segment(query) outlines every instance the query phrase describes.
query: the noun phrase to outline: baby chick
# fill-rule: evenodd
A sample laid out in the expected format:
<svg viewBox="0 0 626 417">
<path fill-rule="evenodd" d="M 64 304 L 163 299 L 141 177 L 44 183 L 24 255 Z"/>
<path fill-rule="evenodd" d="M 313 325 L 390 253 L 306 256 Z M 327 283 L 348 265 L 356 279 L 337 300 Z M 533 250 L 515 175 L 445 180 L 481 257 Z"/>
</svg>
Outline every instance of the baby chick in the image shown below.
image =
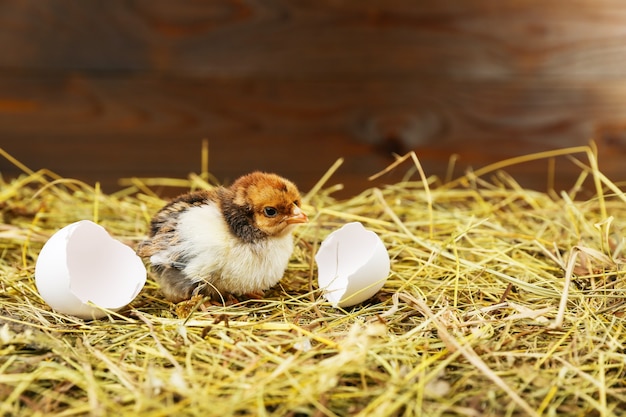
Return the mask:
<svg viewBox="0 0 626 417">
<path fill-rule="evenodd" d="M 308 222 L 308 216 L 300 209 L 301 197 L 295 185 L 286 179 L 271 173 L 254 172 L 238 179 L 228 188 L 222 187 L 183 194 L 166 205 L 152 218 L 149 238 L 140 244 L 137 251 L 139 256 L 149 258 L 162 291 L 168 301 L 179 302 L 188 299 L 197 294 L 227 293 L 237 295 L 257 293 L 272 287 L 282 278 L 293 250 L 292 232 L 297 224 Z"/>
</svg>

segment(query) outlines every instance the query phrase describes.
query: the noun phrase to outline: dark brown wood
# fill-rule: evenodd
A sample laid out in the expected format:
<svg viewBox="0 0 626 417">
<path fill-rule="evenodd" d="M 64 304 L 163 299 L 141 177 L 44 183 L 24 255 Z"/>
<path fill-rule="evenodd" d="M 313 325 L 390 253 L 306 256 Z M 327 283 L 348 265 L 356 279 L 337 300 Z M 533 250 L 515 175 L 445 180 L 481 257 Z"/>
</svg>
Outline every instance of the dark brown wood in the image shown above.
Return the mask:
<svg viewBox="0 0 626 417">
<path fill-rule="evenodd" d="M 333 181 L 345 183 L 349 196 L 370 185 L 365 179 L 392 161 L 392 154 L 416 150 L 427 173 L 444 177 L 451 155 L 458 153 L 455 174 L 512 156 L 588 143 L 593 137 L 600 149 L 600 167 L 613 181 L 626 181 L 626 170 L 621 161 L 626 151 L 626 4 L 619 0 L 558 2 L 520 1 L 495 2 L 484 0 L 429 2 L 408 1 L 254 1 L 178 2 L 147 0 L 125 2 L 5 0 L 0 9 L 0 146 L 34 169 L 49 168 L 65 176 L 102 182 L 106 190 L 115 190 L 118 178 L 130 176 L 183 176 L 200 169 L 200 145 L 203 138 L 210 140 L 210 170 L 225 183 L 252 169 L 276 170 L 308 190 L 339 156 L 347 160 Z M 545 190 L 548 175 L 547 160 L 506 168 L 522 185 Z M 581 170 L 565 158 L 557 160 L 557 188 L 571 188 Z M 6 161 L 0 160 L 2 175 L 14 175 L 18 171 Z M 404 169 L 380 181 L 397 181 Z"/>
</svg>

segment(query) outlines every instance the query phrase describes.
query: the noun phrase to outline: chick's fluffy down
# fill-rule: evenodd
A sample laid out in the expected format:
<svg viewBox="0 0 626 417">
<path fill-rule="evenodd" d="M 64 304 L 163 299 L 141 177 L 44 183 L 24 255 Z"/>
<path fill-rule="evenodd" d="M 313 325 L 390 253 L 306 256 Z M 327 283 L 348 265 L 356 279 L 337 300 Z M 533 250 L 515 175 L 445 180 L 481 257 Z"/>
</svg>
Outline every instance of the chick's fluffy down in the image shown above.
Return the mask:
<svg viewBox="0 0 626 417">
<path fill-rule="evenodd" d="M 180 242 L 169 250 L 174 253 L 185 253 L 189 261 L 181 271 L 193 282 L 200 283 L 210 276 L 210 282 L 217 290 L 237 294 L 245 294 L 269 288 L 280 280 L 286 268 L 293 249 L 293 239 L 289 233 L 276 238 L 262 239 L 255 242 L 246 244 L 234 239 L 218 207 L 213 203 L 204 206 L 192 207 L 180 215 L 178 229 Z M 150 260 L 154 264 L 163 263 L 159 255 L 153 255 Z M 166 251 L 165 260 L 173 258 Z"/>
</svg>

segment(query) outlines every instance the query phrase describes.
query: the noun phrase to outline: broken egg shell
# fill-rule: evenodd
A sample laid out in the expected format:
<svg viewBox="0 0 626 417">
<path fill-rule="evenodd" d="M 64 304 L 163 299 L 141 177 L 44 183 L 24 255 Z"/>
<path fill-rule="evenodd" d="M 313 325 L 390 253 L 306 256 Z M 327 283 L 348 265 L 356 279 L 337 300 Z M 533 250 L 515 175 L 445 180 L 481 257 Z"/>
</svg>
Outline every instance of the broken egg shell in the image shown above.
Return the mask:
<svg viewBox="0 0 626 417">
<path fill-rule="evenodd" d="M 68 225 L 56 232 L 44 245 L 38 256 L 35 268 L 35 281 L 37 289 L 44 301 L 55 311 L 85 319 L 101 318 L 107 314 L 106 310 L 117 311 L 132 301 L 142 289 L 146 281 L 146 269 L 142 261 L 130 247 L 111 237 L 103 227 L 86 219 Z"/>
<path fill-rule="evenodd" d="M 352 222 L 333 232 L 323 241 L 315 257 L 318 269 L 318 285 L 324 292 L 325 298 L 335 307 L 346 307 L 358 304 L 370 298 L 383 287 L 390 270 L 390 261 L 388 253 L 380 237 L 375 233 L 366 229 L 360 222 Z"/>
</svg>

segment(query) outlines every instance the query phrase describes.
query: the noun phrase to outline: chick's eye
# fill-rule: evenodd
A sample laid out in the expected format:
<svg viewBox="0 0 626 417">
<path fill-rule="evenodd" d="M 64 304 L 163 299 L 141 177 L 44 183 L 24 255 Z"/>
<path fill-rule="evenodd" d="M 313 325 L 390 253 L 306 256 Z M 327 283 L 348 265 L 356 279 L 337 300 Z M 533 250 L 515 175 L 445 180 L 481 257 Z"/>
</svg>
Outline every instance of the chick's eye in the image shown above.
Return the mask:
<svg viewBox="0 0 626 417">
<path fill-rule="evenodd" d="M 278 213 L 277 209 L 273 207 L 266 207 L 265 206 L 264 211 L 265 216 L 270 217 L 275 217 Z"/>
</svg>

